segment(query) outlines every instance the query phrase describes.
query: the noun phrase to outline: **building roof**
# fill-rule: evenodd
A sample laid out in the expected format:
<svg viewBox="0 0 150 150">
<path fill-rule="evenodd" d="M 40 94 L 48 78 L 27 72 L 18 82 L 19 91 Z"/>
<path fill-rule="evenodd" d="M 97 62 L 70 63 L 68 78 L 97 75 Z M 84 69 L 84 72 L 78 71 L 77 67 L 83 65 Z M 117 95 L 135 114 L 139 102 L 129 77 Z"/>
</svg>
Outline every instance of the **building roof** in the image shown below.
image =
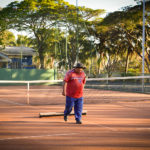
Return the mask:
<svg viewBox="0 0 150 150">
<path fill-rule="evenodd" d="M 28 56 L 32 56 L 36 54 L 36 52 L 33 48 L 25 47 L 7 47 L 3 50 L 2 51 L 3 53 L 8 56 L 11 55 L 22 55 L 20 54 Z"/>
<path fill-rule="evenodd" d="M 1 52 L 0 53 L 0 62 L 11 62 L 11 59 L 7 58 L 9 57 L 7 56 Z"/>
</svg>

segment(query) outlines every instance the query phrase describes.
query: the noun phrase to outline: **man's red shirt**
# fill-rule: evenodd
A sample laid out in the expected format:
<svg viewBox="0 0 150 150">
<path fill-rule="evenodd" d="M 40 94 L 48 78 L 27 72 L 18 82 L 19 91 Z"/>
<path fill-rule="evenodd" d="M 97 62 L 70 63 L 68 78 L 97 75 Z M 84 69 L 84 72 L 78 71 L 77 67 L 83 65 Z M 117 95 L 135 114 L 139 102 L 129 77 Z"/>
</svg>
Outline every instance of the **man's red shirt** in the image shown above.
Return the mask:
<svg viewBox="0 0 150 150">
<path fill-rule="evenodd" d="M 83 91 L 84 85 L 86 81 L 85 76 L 86 78 L 84 71 L 80 72 L 81 73 L 76 73 L 74 69 L 72 70 L 71 70 L 67 72 L 65 77 L 64 80 L 66 83 L 67 81 L 66 96 L 67 96 L 75 98 L 78 98 L 83 97 Z"/>
</svg>

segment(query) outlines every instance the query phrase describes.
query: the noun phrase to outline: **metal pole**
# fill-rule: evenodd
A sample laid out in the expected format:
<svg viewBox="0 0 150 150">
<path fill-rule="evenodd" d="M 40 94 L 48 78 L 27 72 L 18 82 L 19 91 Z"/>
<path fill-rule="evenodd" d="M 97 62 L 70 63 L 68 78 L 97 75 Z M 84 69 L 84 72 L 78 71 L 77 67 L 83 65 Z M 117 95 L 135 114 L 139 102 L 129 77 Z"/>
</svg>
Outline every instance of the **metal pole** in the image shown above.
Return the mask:
<svg viewBox="0 0 150 150">
<path fill-rule="evenodd" d="M 145 59 L 144 61 L 145 57 L 145 0 L 143 0 L 143 31 L 142 38 L 143 36 L 142 43 L 142 74 L 144 77 L 145 70 L 144 72 L 145 68 L 144 70 Z M 142 79 L 142 92 L 144 92 L 144 79 Z"/>
<path fill-rule="evenodd" d="M 30 103 L 29 99 L 30 101 L 29 96 L 30 84 L 31 83 L 27 82 L 27 103 L 28 105 Z"/>
<path fill-rule="evenodd" d="M 67 47 L 68 49 L 67 44 L 67 32 L 66 35 L 66 63 L 65 61 L 66 69 L 67 71 L 67 61 L 68 63 L 67 58 L 67 51 L 68 51 Z"/>
<path fill-rule="evenodd" d="M 55 37 L 55 53 L 54 56 L 56 61 L 56 56 L 57 44 L 56 42 L 57 38 L 57 29 L 56 31 L 57 27 L 56 23 L 57 23 L 56 21 L 55 26 L 55 33 L 54 31 Z"/>
<path fill-rule="evenodd" d="M 67 21 L 66 22 L 66 31 L 65 29 L 66 35 L 66 39 L 65 43 L 66 41 L 65 46 L 65 52 L 66 56 L 65 63 L 65 68 L 67 71 L 68 58 L 68 37 L 67 32 L 68 34 L 67 25 Z M 68 13 L 68 6 L 65 6 L 65 8 L 67 11 Z M 66 12 L 65 14 L 66 20 L 67 20 L 67 17 Z"/>
<path fill-rule="evenodd" d="M 55 38 L 55 51 L 54 58 L 55 56 L 54 63 L 54 81 L 56 78 L 56 58 L 57 44 L 56 42 L 57 38 L 57 29 L 56 31 L 57 27 L 57 20 L 55 23 L 55 32 L 54 30 Z"/>
<path fill-rule="evenodd" d="M 21 35 L 20 39 L 21 45 L 21 54 L 20 52 L 21 58 L 21 62 L 20 60 L 21 64 L 21 70 L 23 66 L 22 65 L 23 53 L 22 55 L 23 51 L 23 45 L 22 41 L 23 35 L 21 30 Z"/>
<path fill-rule="evenodd" d="M 77 22 L 76 35 L 76 47 L 77 49 L 76 54 L 77 52 L 76 56 L 76 60 L 77 64 L 78 62 L 79 57 L 78 59 L 79 52 L 78 41 L 78 0 L 76 0 L 76 4 L 77 16 Z"/>
</svg>

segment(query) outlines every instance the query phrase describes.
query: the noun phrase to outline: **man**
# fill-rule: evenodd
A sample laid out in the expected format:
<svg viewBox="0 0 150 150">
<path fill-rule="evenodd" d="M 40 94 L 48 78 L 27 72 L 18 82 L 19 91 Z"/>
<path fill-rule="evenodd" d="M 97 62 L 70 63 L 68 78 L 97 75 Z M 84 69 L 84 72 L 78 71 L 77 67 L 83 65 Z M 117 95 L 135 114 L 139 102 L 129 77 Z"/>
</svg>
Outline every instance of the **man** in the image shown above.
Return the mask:
<svg viewBox="0 0 150 150">
<path fill-rule="evenodd" d="M 82 120 L 81 122 L 82 117 L 83 101 L 83 91 L 86 80 L 85 77 L 86 77 L 84 71 L 82 70 L 86 68 L 80 63 L 77 63 L 77 65 L 73 67 L 73 69 L 67 72 L 64 79 L 63 90 L 62 95 L 66 96 L 66 104 L 64 112 L 64 120 L 67 121 L 67 116 L 71 113 L 72 109 L 73 105 L 74 106 L 75 118 L 77 124 L 82 124 Z"/>
</svg>

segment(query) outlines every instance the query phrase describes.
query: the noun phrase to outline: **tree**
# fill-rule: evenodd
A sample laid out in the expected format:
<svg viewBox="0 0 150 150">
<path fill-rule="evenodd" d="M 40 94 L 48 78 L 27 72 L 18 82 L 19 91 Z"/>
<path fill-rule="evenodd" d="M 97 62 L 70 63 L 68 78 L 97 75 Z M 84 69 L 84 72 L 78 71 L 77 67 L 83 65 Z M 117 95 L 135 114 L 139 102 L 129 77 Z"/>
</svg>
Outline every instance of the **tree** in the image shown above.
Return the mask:
<svg viewBox="0 0 150 150">
<path fill-rule="evenodd" d="M 64 12 L 65 16 L 64 21 L 66 29 L 68 42 L 68 50 L 67 57 L 69 65 L 69 68 L 71 68 L 77 60 L 77 54 L 79 59 L 82 63 L 86 63 L 86 60 L 91 57 L 91 54 L 93 47 L 91 46 L 92 42 L 90 41 L 91 35 L 88 30 L 92 27 L 92 23 L 91 19 L 98 19 L 100 15 L 104 13 L 106 11 L 99 9 L 95 10 L 88 8 L 82 7 L 78 7 L 78 11 L 75 6 L 71 5 L 70 5 L 68 6 L 67 6 Z"/>
<path fill-rule="evenodd" d="M 57 1 L 53 0 L 50 0 L 46 2 L 44 1 L 37 0 L 33 0 L 27 1 L 29 0 L 25 0 L 19 3 L 17 2 L 10 3 L 7 7 L 2 10 L 4 14 L 8 14 L 7 16 L 11 24 L 9 24 L 9 28 L 14 28 L 19 31 L 22 30 L 29 31 L 27 32 L 33 33 L 37 43 L 37 48 L 39 55 L 41 64 L 41 68 L 44 68 L 44 54 L 46 51 L 46 47 L 47 45 L 45 41 L 46 41 L 49 35 L 49 31 L 48 33 L 47 30 L 54 27 L 56 19 L 56 14 L 58 17 L 59 13 L 59 8 L 62 7 L 61 4 L 66 3 L 62 0 Z M 15 12 L 14 10 L 15 8 Z"/>
<path fill-rule="evenodd" d="M 141 4 L 131 7 L 127 7 L 122 10 L 123 11 L 118 11 L 111 13 L 102 20 L 103 21 L 96 22 L 95 27 L 95 34 L 98 39 L 99 39 L 100 43 L 98 45 L 100 55 L 102 53 L 106 54 L 107 53 L 115 55 L 117 55 L 123 60 L 122 58 L 126 55 L 126 60 L 124 64 L 125 66 L 125 71 L 127 74 L 129 59 L 132 55 L 136 55 L 142 58 L 142 43 L 142 14 L 142 4 L 140 3 Z M 148 17 L 147 15 L 146 30 L 146 45 L 145 50 L 146 52 L 145 61 L 147 68 L 149 71 L 147 72 L 150 72 L 149 61 L 149 57 L 148 59 L 149 53 L 149 28 L 150 30 L 149 23 Z M 146 4 L 146 11 L 150 11 L 150 3 L 149 0 Z M 114 32 L 116 34 L 110 34 Z M 108 49 L 110 50 L 111 47 L 111 51 L 106 50 Z M 138 63 L 134 64 L 137 65 Z"/>
<path fill-rule="evenodd" d="M 29 47 L 33 47 L 34 45 L 33 40 L 34 42 L 34 40 L 26 36 L 22 35 L 17 35 L 17 39 L 13 42 L 13 46 L 20 46 Z"/>
<path fill-rule="evenodd" d="M 15 37 L 13 33 L 9 31 L 5 30 L 6 31 L 1 32 L 0 37 L 0 45 L 4 46 L 2 47 L 9 46 L 13 46 L 15 41 Z"/>
<path fill-rule="evenodd" d="M 44 68 L 44 58 L 47 53 L 51 53 L 51 55 L 55 60 L 57 57 L 58 61 L 63 57 L 59 56 L 61 57 L 55 55 L 59 51 L 57 47 L 57 52 L 56 51 L 56 45 L 61 45 L 61 42 L 63 42 L 62 45 L 63 45 L 65 37 L 63 29 L 66 28 L 69 35 L 68 38 L 69 39 L 68 44 L 68 60 L 71 60 L 69 65 L 72 66 L 76 60 L 77 52 L 78 54 L 77 47 L 77 42 L 79 49 L 79 56 L 81 60 L 85 62 L 85 59 L 81 56 L 87 51 L 91 52 L 88 46 L 88 50 L 83 48 L 87 48 L 87 43 L 89 43 L 88 37 L 90 37 L 85 26 L 85 22 L 88 26 L 92 26 L 89 20 L 94 17 L 98 16 L 104 12 L 104 10 L 94 10 L 83 7 L 79 7 L 77 12 L 76 6 L 70 4 L 62 0 L 46 0 L 48 1 L 40 0 L 25 0 L 19 3 L 17 2 L 10 3 L 7 7 L 2 10 L 2 14 L 6 14 L 2 18 L 9 20 L 8 29 L 14 28 L 19 31 L 23 30 L 28 32 L 32 34 L 35 39 L 36 44 L 36 48 L 39 54 L 40 61 L 41 65 L 41 68 Z M 56 34 L 59 30 L 61 37 L 56 39 Z M 63 49 L 62 52 L 66 52 Z M 78 31 L 78 35 L 77 37 L 77 33 Z M 78 41 L 77 40 L 78 37 Z"/>
</svg>

